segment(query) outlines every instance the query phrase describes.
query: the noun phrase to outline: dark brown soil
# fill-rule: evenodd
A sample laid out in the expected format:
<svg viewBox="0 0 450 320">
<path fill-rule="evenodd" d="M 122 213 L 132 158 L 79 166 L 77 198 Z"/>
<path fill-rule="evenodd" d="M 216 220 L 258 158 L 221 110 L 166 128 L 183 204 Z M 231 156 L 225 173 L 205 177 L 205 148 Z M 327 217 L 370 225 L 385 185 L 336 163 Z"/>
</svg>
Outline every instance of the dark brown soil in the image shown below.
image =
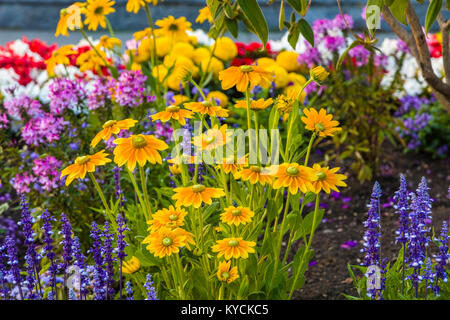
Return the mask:
<svg viewBox="0 0 450 320">
<path fill-rule="evenodd" d="M 363 256 L 360 250 L 362 246 L 361 240 L 364 232 L 363 223 L 367 216 L 367 205 L 374 181 L 361 184 L 353 176 L 347 180 L 348 187 L 341 190 L 342 199 L 334 199 L 330 197 L 324 197 L 323 202 L 329 205 L 325 210 L 324 220 L 316 232 L 312 245 L 315 251 L 313 262 L 306 273 L 306 282 L 303 288 L 294 294 L 294 299 L 345 299 L 342 293 L 357 295 L 347 269 L 347 264 L 359 265 Z M 382 203 L 386 204 L 382 211 L 382 255 L 392 260 L 396 258 L 400 247 L 394 241 L 394 233 L 397 228 L 397 216 L 389 202 L 389 197 L 393 196 L 399 185 L 399 176 L 402 172 L 406 177 L 410 190 L 415 190 L 422 176 L 426 177 L 430 191 L 430 196 L 434 199 L 433 208 L 433 226 L 439 231 L 443 220 L 450 220 L 450 202 L 447 198 L 450 181 L 450 159 L 433 160 L 428 155 L 410 153 L 404 154 L 389 147 L 384 151 L 390 163 L 385 173 L 375 179 L 380 183 L 383 192 Z M 341 245 L 348 241 L 356 241 L 357 245 L 353 247 L 342 248 Z M 341 208 L 344 203 L 342 198 L 351 197 L 346 209 Z"/>
</svg>

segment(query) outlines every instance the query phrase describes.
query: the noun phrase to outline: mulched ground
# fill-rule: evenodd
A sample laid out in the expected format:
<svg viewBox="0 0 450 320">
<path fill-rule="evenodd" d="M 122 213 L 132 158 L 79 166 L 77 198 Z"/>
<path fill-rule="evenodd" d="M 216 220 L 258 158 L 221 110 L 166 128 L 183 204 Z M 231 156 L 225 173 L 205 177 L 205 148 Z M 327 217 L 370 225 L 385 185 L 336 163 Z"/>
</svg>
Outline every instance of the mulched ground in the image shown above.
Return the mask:
<svg viewBox="0 0 450 320">
<path fill-rule="evenodd" d="M 306 282 L 303 288 L 294 294 L 294 299 L 345 299 L 342 293 L 357 295 L 347 269 L 347 264 L 359 265 L 363 257 L 360 251 L 362 246 L 361 241 L 364 232 L 363 223 L 367 216 L 367 205 L 374 181 L 362 184 L 352 177 L 347 180 L 348 188 L 342 188 L 341 199 L 327 198 L 324 202 L 330 206 L 325 209 L 324 220 L 316 232 L 312 246 L 315 251 L 313 262 L 306 273 Z M 388 166 L 384 168 L 385 173 L 377 178 L 383 190 L 382 202 L 384 206 L 382 213 L 382 227 L 383 231 L 382 248 L 382 255 L 393 260 L 397 255 L 400 247 L 394 243 L 394 231 L 398 228 L 397 217 L 388 198 L 393 196 L 399 185 L 399 176 L 402 172 L 406 177 L 410 190 L 415 190 L 422 176 L 426 177 L 430 191 L 430 196 L 434 199 L 433 208 L 433 226 L 439 231 L 443 220 L 450 220 L 450 202 L 447 198 L 450 181 L 450 159 L 434 160 L 427 155 L 411 153 L 406 154 L 387 146 L 384 151 L 384 157 L 388 159 Z M 347 241 L 356 241 L 352 243 Z"/>
</svg>

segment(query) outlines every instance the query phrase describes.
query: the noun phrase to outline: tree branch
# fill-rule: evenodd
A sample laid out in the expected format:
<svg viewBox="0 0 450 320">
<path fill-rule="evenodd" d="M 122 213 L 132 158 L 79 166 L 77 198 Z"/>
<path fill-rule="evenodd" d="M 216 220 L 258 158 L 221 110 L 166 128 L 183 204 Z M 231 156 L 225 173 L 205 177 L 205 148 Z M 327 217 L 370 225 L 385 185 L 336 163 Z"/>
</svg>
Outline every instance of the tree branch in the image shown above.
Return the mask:
<svg viewBox="0 0 450 320">
<path fill-rule="evenodd" d="M 408 20 L 417 48 L 419 60 L 419 65 L 421 69 L 423 77 L 427 81 L 429 85 L 444 96 L 450 101 L 450 84 L 447 84 L 437 77 L 433 70 L 431 62 L 430 55 L 427 44 L 425 35 L 418 17 L 410 2 L 406 11 L 406 16 Z"/>
</svg>

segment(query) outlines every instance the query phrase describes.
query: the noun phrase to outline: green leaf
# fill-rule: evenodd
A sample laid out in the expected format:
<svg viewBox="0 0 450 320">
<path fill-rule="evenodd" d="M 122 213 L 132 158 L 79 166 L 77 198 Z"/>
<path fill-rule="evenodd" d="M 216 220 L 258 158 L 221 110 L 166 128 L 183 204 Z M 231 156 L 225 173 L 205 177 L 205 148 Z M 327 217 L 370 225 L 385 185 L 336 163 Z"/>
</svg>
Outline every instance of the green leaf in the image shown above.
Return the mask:
<svg viewBox="0 0 450 320">
<path fill-rule="evenodd" d="M 300 33 L 299 23 L 294 23 L 296 24 L 292 24 L 290 30 L 289 28 L 288 41 L 289 43 L 293 49 L 295 49 L 297 44 Z"/>
<path fill-rule="evenodd" d="M 301 13 L 302 9 L 302 5 L 300 0 L 286 0 L 290 5 L 293 9 L 299 13 Z"/>
<path fill-rule="evenodd" d="M 308 22 L 304 19 L 301 19 L 298 23 L 302 36 L 310 43 L 313 48 L 314 46 L 314 34 L 312 29 Z"/>
<path fill-rule="evenodd" d="M 368 0 L 366 7 L 366 25 L 369 31 L 373 36 L 374 34 L 376 29 L 380 27 L 381 12 L 382 10 L 383 4 L 383 0 Z"/>
<path fill-rule="evenodd" d="M 449 10 L 450 10 L 450 0 L 446 0 L 446 9 Z"/>
<path fill-rule="evenodd" d="M 256 0 L 238 0 L 238 3 L 244 14 L 252 25 L 256 33 L 263 43 L 263 46 L 265 46 L 268 40 L 268 26 L 264 16 L 261 9 L 258 4 Z"/>
<path fill-rule="evenodd" d="M 442 7 L 443 1 L 444 0 L 434 0 L 432 1 L 431 1 L 427 10 L 425 21 L 425 31 L 427 34 L 429 30 L 435 21 Z"/>
<path fill-rule="evenodd" d="M 407 25 L 406 14 L 406 10 L 408 6 L 409 0 L 395 0 L 390 6 L 389 4 L 389 9 L 396 19 L 405 25 Z"/>
<path fill-rule="evenodd" d="M 238 25 L 237 21 L 233 19 L 233 20 L 226 18 L 225 17 L 224 21 L 227 27 L 227 28 L 234 38 L 237 38 L 238 36 Z"/>
<path fill-rule="evenodd" d="M 284 20 L 285 22 L 285 15 L 284 0 L 281 0 L 279 15 L 279 28 L 280 32 L 284 27 L 285 25 Z"/>
</svg>

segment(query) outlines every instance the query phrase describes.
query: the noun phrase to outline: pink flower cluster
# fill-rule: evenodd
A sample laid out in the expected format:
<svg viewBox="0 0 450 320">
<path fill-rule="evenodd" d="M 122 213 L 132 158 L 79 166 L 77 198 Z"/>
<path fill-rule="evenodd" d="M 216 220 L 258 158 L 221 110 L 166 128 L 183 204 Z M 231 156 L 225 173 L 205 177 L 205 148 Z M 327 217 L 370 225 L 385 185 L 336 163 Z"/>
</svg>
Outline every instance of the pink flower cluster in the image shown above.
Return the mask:
<svg viewBox="0 0 450 320">
<path fill-rule="evenodd" d="M 60 140 L 60 135 L 64 128 L 69 122 L 65 121 L 63 117 L 56 117 L 51 114 L 46 113 L 37 118 L 34 118 L 28 121 L 23 128 L 21 134 L 23 139 L 27 145 L 34 146 L 38 146 L 42 144 L 49 143 Z"/>
<path fill-rule="evenodd" d="M 33 163 L 34 165 L 32 169 L 33 174 L 26 172 L 16 175 L 11 182 L 15 190 L 19 194 L 29 193 L 33 187 L 42 193 L 46 191 L 49 192 L 58 188 L 62 183 L 59 177 L 59 171 L 63 163 L 52 156 L 48 156 L 46 157 L 34 159 Z"/>
</svg>

